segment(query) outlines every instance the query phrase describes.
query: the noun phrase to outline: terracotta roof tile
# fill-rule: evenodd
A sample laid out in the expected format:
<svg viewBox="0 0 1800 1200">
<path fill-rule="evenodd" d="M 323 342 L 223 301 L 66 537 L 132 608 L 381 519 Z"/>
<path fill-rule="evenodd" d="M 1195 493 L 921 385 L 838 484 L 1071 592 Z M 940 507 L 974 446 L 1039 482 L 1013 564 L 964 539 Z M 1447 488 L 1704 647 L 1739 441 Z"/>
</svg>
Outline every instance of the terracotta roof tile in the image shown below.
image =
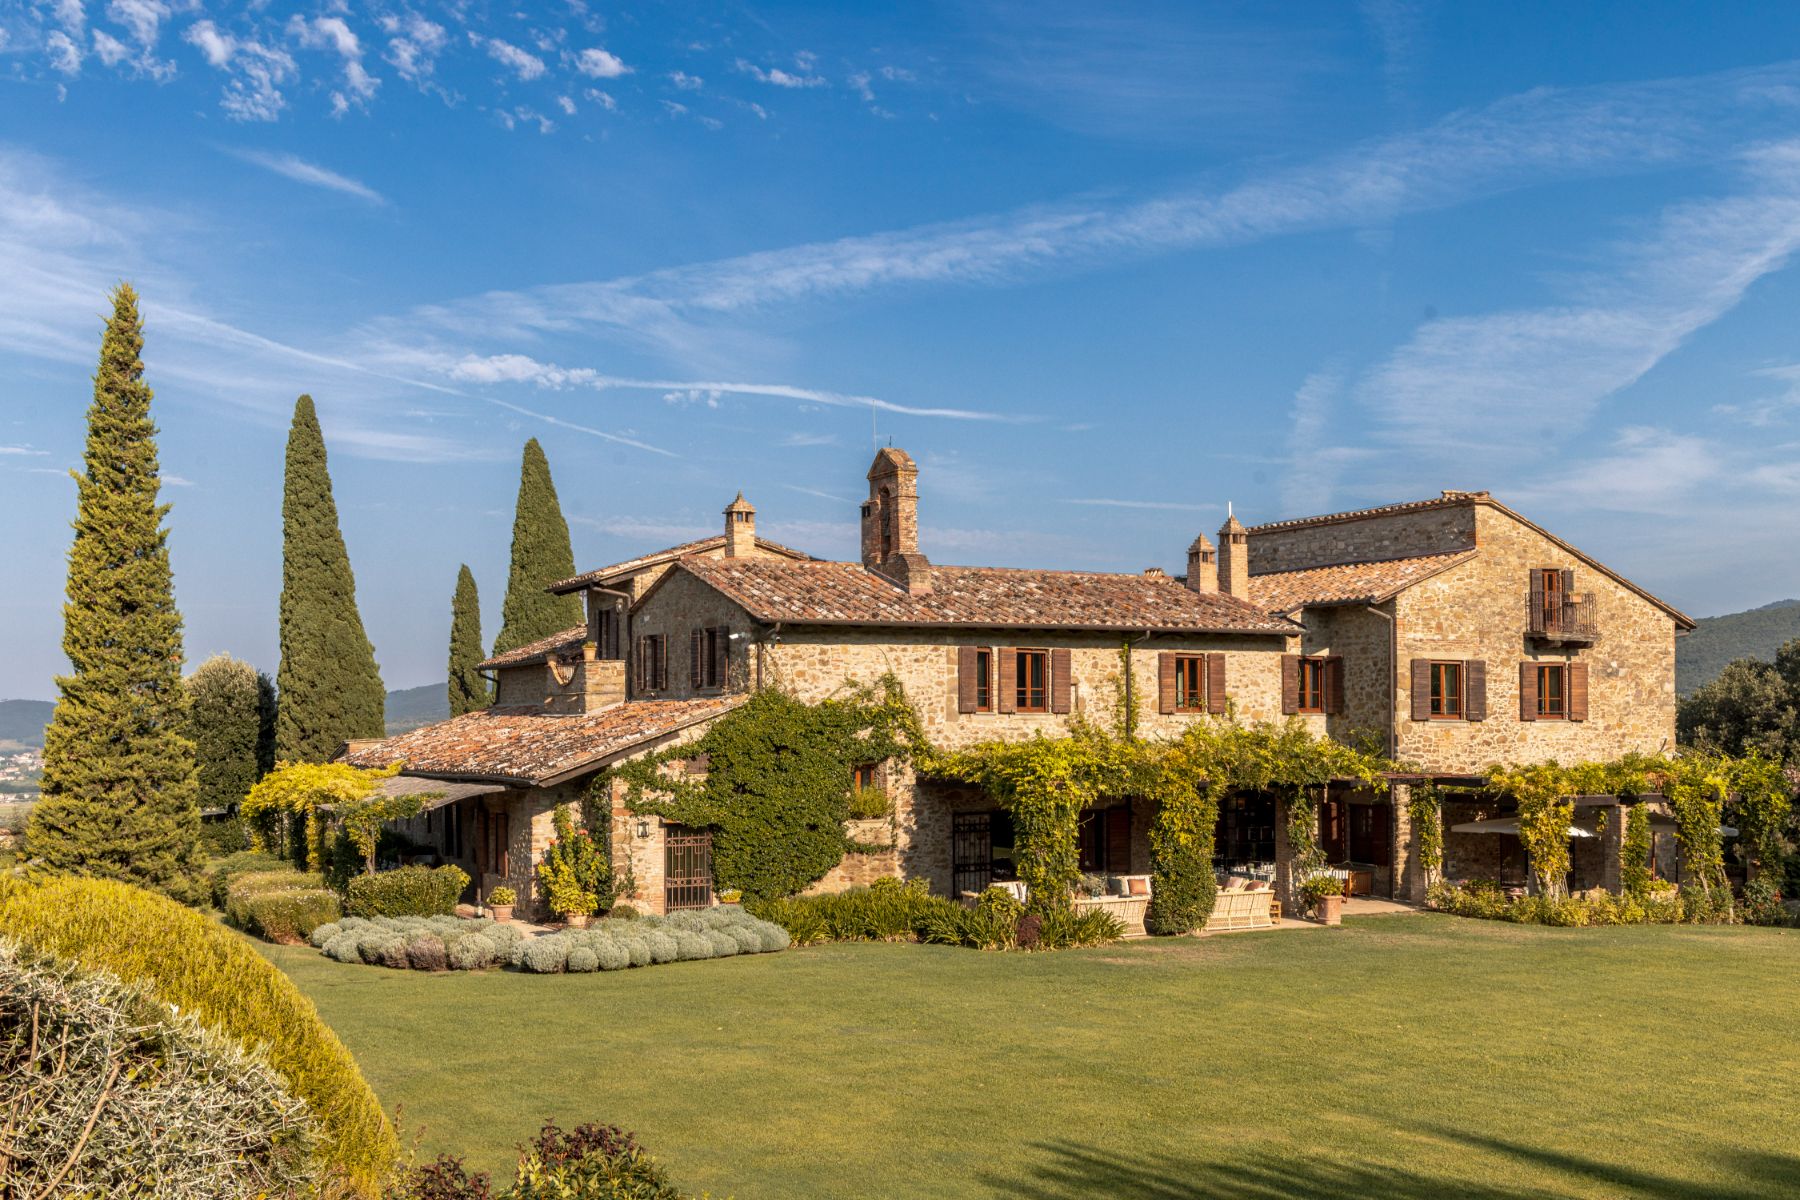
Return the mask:
<svg viewBox="0 0 1800 1200">
<path fill-rule="evenodd" d="M 1439 496 L 1423 500 L 1393 503 L 1362 509 L 1269 522 L 1249 527 L 1246 531 L 1251 535 L 1368 518 L 1477 503 L 1492 503 L 1492 495 L 1486 491 L 1466 491 L 1444 490 Z"/>
<path fill-rule="evenodd" d="M 599 568 L 552 584 L 548 590 L 557 593 L 573 591 L 596 584 L 603 584 L 611 578 L 684 557 L 723 548 L 726 542 L 725 535 L 719 534 L 678 545 Z M 757 537 L 756 543 L 761 549 L 796 560 L 809 560 L 811 555 L 765 538 Z"/>
<path fill-rule="evenodd" d="M 1398 592 L 1475 556 L 1476 550 L 1358 563 L 1342 564 L 1252 575 L 1249 581 L 1252 601 L 1270 612 L 1287 613 L 1309 605 L 1372 603 L 1386 600 Z"/>
<path fill-rule="evenodd" d="M 578 650 L 587 635 L 587 627 L 585 623 L 502 653 L 495 655 L 477 665 L 482 669 L 523 665 L 543 660 L 553 652 L 566 653 L 571 650 Z"/>
<path fill-rule="evenodd" d="M 639 745 L 725 713 L 748 698 L 743 694 L 687 700 L 632 701 L 590 714 L 552 715 L 535 709 L 498 707 L 459 716 L 350 750 L 344 759 L 357 767 L 380 767 L 400 759 L 407 774 L 500 781 L 542 786 Z"/>
<path fill-rule="evenodd" d="M 995 628 L 1060 628 L 1292 634 L 1296 627 L 1250 604 L 1222 594 L 1195 592 L 1169 578 L 1087 572 L 956 566 L 931 566 L 931 593 L 915 595 L 858 563 L 756 559 L 687 558 L 679 566 L 743 606 L 758 620 L 827 625 L 882 625 L 896 627 L 963 626 Z"/>
</svg>

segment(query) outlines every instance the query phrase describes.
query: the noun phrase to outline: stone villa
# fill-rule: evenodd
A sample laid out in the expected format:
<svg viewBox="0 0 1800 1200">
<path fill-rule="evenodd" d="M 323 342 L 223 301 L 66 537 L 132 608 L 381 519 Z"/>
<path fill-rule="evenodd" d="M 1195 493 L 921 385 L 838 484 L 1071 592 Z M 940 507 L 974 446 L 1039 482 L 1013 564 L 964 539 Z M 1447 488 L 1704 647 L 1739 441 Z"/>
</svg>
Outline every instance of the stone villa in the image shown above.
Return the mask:
<svg viewBox="0 0 1800 1200">
<path fill-rule="evenodd" d="M 810 701 L 892 672 L 941 747 L 1062 730 L 1074 715 L 1108 723 L 1128 691 L 1138 699 L 1143 733 L 1164 735 L 1229 706 L 1245 720 L 1297 718 L 1322 736 L 1378 738 L 1406 769 L 1386 796 L 1335 790 L 1321 808 L 1321 845 L 1363 891 L 1409 899 L 1423 894 L 1404 797 L 1420 777 L 1469 784 L 1490 763 L 1654 753 L 1674 744 L 1674 638 L 1693 625 L 1684 615 L 1483 492 L 1446 492 L 1427 500 L 1249 527 L 1232 517 L 1212 540 L 1193 539 L 1184 576 L 935 565 L 920 544 L 917 466 L 903 450 L 882 449 L 869 469 L 858 562 L 824 561 L 756 536 L 754 508 L 740 496 L 725 508 L 722 534 L 575 576 L 552 589 L 586 597 L 586 623 L 485 662 L 497 685 L 495 706 L 384 740 L 347 747 L 347 760 L 365 767 L 405 761 L 398 786 L 437 793 L 411 829 L 469 871 L 479 896 L 506 882 L 529 908 L 554 805 L 579 799 L 603 766 L 696 736 L 755 689 L 776 685 Z M 925 878 L 941 894 L 975 891 L 1012 875 L 1011 820 L 976 790 L 870 763 L 859 782 L 887 790 L 892 814 L 853 831 L 884 851 L 849 856 L 817 886 L 826 891 L 888 875 Z M 634 904 L 651 912 L 712 903 L 706 834 L 627 813 L 614 798 L 613 861 L 635 878 Z M 1523 877 L 1524 857 L 1503 802 L 1474 793 L 1445 805 L 1445 876 Z M 1285 816 L 1274 798 L 1244 794 L 1225 803 L 1217 835 L 1220 865 L 1274 864 L 1287 891 Z M 1083 869 L 1120 874 L 1147 873 L 1150 812 L 1143 800 L 1092 812 L 1082 823 Z M 1617 887 L 1621 820 L 1599 821 L 1600 798 L 1578 816 L 1574 885 Z"/>
</svg>

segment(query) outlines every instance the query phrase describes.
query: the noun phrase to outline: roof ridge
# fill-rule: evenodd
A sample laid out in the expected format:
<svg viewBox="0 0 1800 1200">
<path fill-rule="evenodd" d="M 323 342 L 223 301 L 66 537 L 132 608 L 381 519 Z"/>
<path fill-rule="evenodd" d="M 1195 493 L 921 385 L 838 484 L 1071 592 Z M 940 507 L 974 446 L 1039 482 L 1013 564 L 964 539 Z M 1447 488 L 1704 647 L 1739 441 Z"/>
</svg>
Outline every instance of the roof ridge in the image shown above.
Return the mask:
<svg viewBox="0 0 1800 1200">
<path fill-rule="evenodd" d="M 1440 496 L 1412 501 L 1399 501 L 1358 509 L 1271 521 L 1248 527 L 1247 532 L 1251 534 L 1288 530 L 1312 525 L 1354 520 L 1433 508 L 1488 502 L 1495 502 L 1490 491 L 1484 489 L 1467 491 L 1444 489 Z"/>
<path fill-rule="evenodd" d="M 1437 551 L 1428 553 L 1394 555 L 1382 558 L 1360 558 L 1313 564 L 1305 566 L 1250 572 L 1250 578 L 1255 579 L 1306 571 L 1363 566 L 1375 566 L 1387 564 L 1459 557 L 1480 553 L 1477 546 L 1451 551 Z"/>
</svg>

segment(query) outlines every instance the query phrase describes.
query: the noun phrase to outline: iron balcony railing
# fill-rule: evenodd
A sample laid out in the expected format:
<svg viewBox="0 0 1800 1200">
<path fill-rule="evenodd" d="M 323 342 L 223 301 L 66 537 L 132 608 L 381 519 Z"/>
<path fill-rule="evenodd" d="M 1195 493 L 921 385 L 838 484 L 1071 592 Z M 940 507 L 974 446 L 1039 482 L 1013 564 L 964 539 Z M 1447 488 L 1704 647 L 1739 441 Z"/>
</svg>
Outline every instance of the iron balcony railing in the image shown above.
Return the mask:
<svg viewBox="0 0 1800 1200">
<path fill-rule="evenodd" d="M 1594 598 L 1591 594 L 1571 593 L 1536 603 L 1528 602 L 1528 632 L 1533 636 L 1551 640 L 1592 642 L 1598 638 Z"/>
</svg>

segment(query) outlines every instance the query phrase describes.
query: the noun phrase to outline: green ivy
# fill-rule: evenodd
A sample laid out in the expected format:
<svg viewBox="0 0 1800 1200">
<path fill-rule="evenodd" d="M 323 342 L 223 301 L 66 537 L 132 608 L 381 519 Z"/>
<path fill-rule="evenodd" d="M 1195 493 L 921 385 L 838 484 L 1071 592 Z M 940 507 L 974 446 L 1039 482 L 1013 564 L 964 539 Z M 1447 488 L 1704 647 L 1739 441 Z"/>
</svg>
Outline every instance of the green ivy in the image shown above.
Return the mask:
<svg viewBox="0 0 1800 1200">
<path fill-rule="evenodd" d="M 1443 829 L 1440 790 L 1434 781 L 1422 780 L 1411 785 L 1408 802 L 1408 818 L 1416 860 L 1424 874 L 1427 888 L 1438 882 L 1443 862 Z"/>
<path fill-rule="evenodd" d="M 630 811 L 713 831 L 712 865 L 716 887 L 740 889 L 746 897 L 765 900 L 795 894 L 824 876 L 849 852 L 873 849 L 849 838 L 844 824 L 850 817 L 852 769 L 858 763 L 908 760 L 924 740 L 917 718 L 896 680 L 889 676 L 872 688 L 853 688 L 844 696 L 809 705 L 775 688 L 764 689 L 713 724 L 701 738 L 610 768 L 589 795 L 604 795 L 614 779 L 625 784 L 625 805 Z M 675 764 L 704 755 L 708 765 L 704 778 L 687 778 Z"/>
<path fill-rule="evenodd" d="M 1621 882 L 1624 893 L 1639 900 L 1650 893 L 1652 879 L 1649 862 L 1652 841 L 1648 808 L 1644 803 L 1631 804 L 1626 821 L 1621 852 Z"/>
</svg>

